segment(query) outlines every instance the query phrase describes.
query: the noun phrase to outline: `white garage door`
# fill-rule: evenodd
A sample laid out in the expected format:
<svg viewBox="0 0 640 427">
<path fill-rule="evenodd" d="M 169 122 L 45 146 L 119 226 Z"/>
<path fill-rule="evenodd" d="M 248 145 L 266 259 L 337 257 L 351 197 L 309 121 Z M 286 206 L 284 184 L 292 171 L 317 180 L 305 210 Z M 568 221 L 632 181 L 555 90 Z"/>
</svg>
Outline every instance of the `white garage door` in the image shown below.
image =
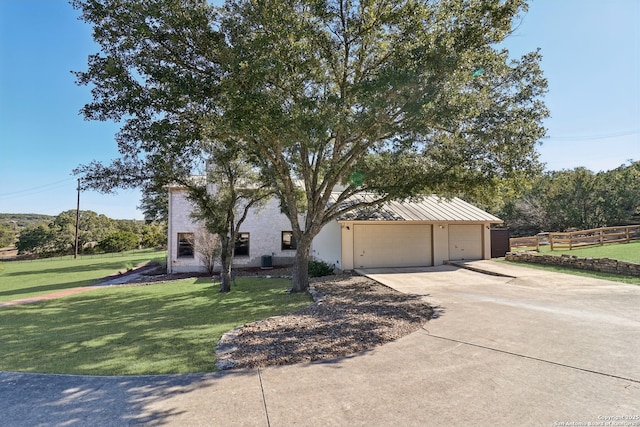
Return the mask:
<svg viewBox="0 0 640 427">
<path fill-rule="evenodd" d="M 432 242 L 431 225 L 405 225 L 363 224 L 354 226 L 354 266 L 358 268 L 389 267 L 428 266 L 432 265 Z"/>
<path fill-rule="evenodd" d="M 481 259 L 483 258 L 482 243 L 482 225 L 449 225 L 449 260 L 470 260 Z"/>
</svg>

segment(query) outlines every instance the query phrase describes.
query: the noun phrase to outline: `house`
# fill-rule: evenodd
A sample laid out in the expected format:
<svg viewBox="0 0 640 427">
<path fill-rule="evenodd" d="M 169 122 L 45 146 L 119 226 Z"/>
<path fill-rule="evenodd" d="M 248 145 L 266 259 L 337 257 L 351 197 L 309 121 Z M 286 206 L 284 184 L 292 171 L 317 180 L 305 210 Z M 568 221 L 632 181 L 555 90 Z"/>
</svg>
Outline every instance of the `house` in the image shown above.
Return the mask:
<svg viewBox="0 0 640 427">
<path fill-rule="evenodd" d="M 315 238 L 311 248 L 311 257 L 331 264 L 341 270 L 351 270 L 356 268 L 426 266 L 440 265 L 449 260 L 489 259 L 491 255 L 490 226 L 502 222 L 500 219 L 458 198 L 446 199 L 435 196 L 428 196 L 416 201 L 388 202 L 377 208 L 365 208 L 354 210 L 327 224 Z M 293 263 L 295 252 L 295 242 L 292 237 L 290 221 L 281 211 L 277 200 L 271 199 L 261 208 L 251 210 L 241 227 L 234 254 L 234 267 L 261 267 L 267 257 L 273 265 L 285 265 Z M 172 186 L 169 191 L 168 258 L 168 272 L 173 273 L 204 270 L 204 266 L 198 258 L 194 244 L 194 234 L 198 232 L 199 227 L 191 217 L 192 206 L 186 195 L 186 189 Z M 371 200 L 372 195 L 362 194 L 355 197 Z"/>
</svg>

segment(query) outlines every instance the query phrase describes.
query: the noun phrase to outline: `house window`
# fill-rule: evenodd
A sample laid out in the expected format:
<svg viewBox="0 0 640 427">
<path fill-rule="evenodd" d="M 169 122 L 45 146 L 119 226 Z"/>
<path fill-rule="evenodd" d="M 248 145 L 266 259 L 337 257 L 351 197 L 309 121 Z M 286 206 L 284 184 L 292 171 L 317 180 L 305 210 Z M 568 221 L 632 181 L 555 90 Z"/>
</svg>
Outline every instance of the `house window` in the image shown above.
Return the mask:
<svg viewBox="0 0 640 427">
<path fill-rule="evenodd" d="M 282 231 L 281 248 L 283 250 L 295 250 L 297 247 L 297 245 L 294 237 L 292 231 Z"/>
<path fill-rule="evenodd" d="M 249 245 L 250 237 L 249 233 L 238 233 L 238 235 L 235 243 L 234 256 L 249 256 Z"/>
<path fill-rule="evenodd" d="M 177 258 L 194 258 L 194 233 L 178 233 L 177 236 L 178 245 L 177 250 Z"/>
</svg>

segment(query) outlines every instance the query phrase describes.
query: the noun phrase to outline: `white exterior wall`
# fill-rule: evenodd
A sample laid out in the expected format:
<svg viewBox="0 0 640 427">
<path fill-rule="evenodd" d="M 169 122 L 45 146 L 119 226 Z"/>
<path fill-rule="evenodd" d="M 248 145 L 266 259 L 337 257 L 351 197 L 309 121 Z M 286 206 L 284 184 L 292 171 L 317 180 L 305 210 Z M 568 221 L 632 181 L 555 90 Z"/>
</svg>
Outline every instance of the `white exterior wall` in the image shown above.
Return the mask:
<svg viewBox="0 0 640 427">
<path fill-rule="evenodd" d="M 342 270 L 342 259 L 341 236 L 341 225 L 336 221 L 331 221 L 330 223 L 326 224 L 314 239 L 312 243 L 310 254 L 312 258 L 324 261 L 330 265 L 334 265 L 337 270 Z"/>
<path fill-rule="evenodd" d="M 273 265 L 285 265 L 293 263 L 295 255 L 295 250 L 281 250 L 282 231 L 291 231 L 291 224 L 289 220 L 280 210 L 278 200 L 272 199 L 261 208 L 251 209 L 241 227 L 239 231 L 249 233 L 249 256 L 240 256 L 234 257 L 233 265 L 239 267 L 257 267 L 261 266 L 263 254 L 273 256 Z M 196 255 L 192 258 L 177 258 L 177 252 L 178 245 L 177 238 L 178 233 L 195 233 L 198 229 L 198 224 L 190 217 L 193 206 L 186 196 L 186 191 L 179 188 L 169 188 L 169 195 L 168 258 L 167 267 L 169 273 L 200 271 L 207 271 Z"/>
<path fill-rule="evenodd" d="M 491 227 L 490 223 L 486 223 L 484 224 L 483 225 L 483 259 L 488 260 L 492 259 L 491 258 Z"/>
<path fill-rule="evenodd" d="M 275 199 L 270 199 L 262 208 L 250 210 L 245 220 L 240 228 L 240 232 L 246 232 L 250 233 L 250 241 L 249 256 L 240 256 L 234 257 L 233 266 L 250 267 L 261 267 L 262 255 L 269 255 L 273 257 L 273 265 L 285 265 L 293 263 L 293 259 L 295 256 L 295 250 L 282 250 L 281 244 L 283 231 L 291 231 L 291 223 L 287 217 L 281 213 L 278 201 Z"/>
<path fill-rule="evenodd" d="M 195 233 L 199 227 L 190 216 L 193 208 L 191 202 L 187 199 L 185 190 L 178 188 L 169 188 L 169 203 L 168 216 L 169 214 L 168 229 L 167 273 L 174 273 L 200 271 L 206 271 L 206 268 L 202 265 L 196 254 L 193 258 L 177 258 L 178 243 L 177 238 L 178 233 Z"/>
<path fill-rule="evenodd" d="M 435 223 L 433 226 L 433 232 L 432 236 L 433 240 L 433 265 L 435 266 L 442 265 L 445 261 L 449 259 L 449 235 L 448 228 L 449 228 L 447 223 Z"/>
</svg>

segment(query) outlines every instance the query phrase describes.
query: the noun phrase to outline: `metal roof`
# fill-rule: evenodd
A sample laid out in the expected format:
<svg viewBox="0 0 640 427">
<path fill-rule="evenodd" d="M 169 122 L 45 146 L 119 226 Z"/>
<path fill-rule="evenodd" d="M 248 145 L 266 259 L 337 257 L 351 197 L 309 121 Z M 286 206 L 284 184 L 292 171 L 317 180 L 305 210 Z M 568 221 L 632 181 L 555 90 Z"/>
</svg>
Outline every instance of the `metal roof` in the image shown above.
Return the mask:
<svg viewBox="0 0 640 427">
<path fill-rule="evenodd" d="M 434 195 L 430 195 L 417 199 L 385 202 L 380 206 L 375 206 L 355 209 L 339 217 L 337 221 L 358 221 L 362 220 L 393 221 L 419 221 L 442 222 L 479 222 L 502 223 L 503 221 L 477 207 L 458 198 L 445 198 Z M 361 202 L 372 202 L 378 197 L 368 193 L 362 193 L 353 196 L 343 203 L 350 204 Z M 339 193 L 332 194 L 333 203 L 337 200 Z"/>
</svg>

